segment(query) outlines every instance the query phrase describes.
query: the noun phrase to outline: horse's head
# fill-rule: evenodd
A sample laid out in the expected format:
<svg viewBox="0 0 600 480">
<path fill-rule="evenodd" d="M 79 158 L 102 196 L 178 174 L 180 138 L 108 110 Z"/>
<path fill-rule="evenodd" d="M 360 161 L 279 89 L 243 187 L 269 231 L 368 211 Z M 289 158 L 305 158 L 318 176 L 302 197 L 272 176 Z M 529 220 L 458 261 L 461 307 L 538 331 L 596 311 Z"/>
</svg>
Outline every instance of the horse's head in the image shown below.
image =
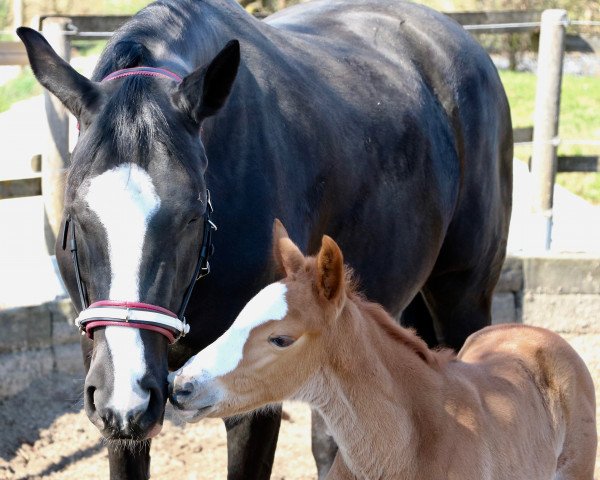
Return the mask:
<svg viewBox="0 0 600 480">
<path fill-rule="evenodd" d="M 142 439 L 159 432 L 167 396 L 167 344 L 187 329 L 183 321 L 186 298 L 206 258 L 210 226 L 208 194 L 204 178 L 207 161 L 200 136 L 200 126 L 203 119 L 217 112 L 226 101 L 237 73 L 239 61 L 239 43 L 233 40 L 210 62 L 182 79 L 171 73 L 153 67 L 144 72 L 137 68 L 150 54 L 141 44 L 126 44 L 122 50 L 131 47 L 123 59 L 114 60 L 121 73 L 101 82 L 89 81 L 60 59 L 41 35 L 30 29 L 17 30 L 26 47 L 34 74 L 41 84 L 61 100 L 80 122 L 80 136 L 73 153 L 66 183 L 64 234 L 57 241 L 57 257 L 63 278 L 74 302 L 80 311 L 79 320 L 92 340 L 87 344 L 89 369 L 85 383 L 85 408 L 89 417 L 105 436 L 112 438 Z"/>
<path fill-rule="evenodd" d="M 302 391 L 318 369 L 322 367 L 327 346 L 335 334 L 337 319 L 344 306 L 346 297 L 346 284 L 342 253 L 336 243 L 328 236 L 323 237 L 321 249 L 315 258 L 305 258 L 296 245 L 291 241 L 282 225 L 275 221 L 273 247 L 275 261 L 287 276 L 281 281 L 267 286 L 248 303 L 228 330 L 212 344 L 192 358 L 178 371 L 169 375 L 170 400 L 187 421 L 196 421 L 205 416 L 224 417 L 242 413 L 292 397 L 302 397 Z"/>
</svg>

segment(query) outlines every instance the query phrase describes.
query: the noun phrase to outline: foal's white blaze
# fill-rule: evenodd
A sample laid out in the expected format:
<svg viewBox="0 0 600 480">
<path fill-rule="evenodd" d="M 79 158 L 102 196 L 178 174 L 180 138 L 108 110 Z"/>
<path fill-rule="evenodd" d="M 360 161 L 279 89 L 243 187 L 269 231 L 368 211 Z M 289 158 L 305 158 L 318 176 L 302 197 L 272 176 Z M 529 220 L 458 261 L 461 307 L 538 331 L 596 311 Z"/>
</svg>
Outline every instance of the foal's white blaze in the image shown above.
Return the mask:
<svg viewBox="0 0 600 480">
<path fill-rule="evenodd" d="M 130 163 L 120 165 L 99 175 L 91 180 L 85 199 L 90 209 L 95 213 L 106 232 L 108 247 L 111 276 L 109 299 L 124 301 L 139 301 L 139 273 L 147 227 L 150 220 L 160 207 L 160 199 L 157 194 L 151 178 L 145 170 L 134 164 Z M 111 406 L 123 415 L 133 410 L 144 409 L 149 402 L 149 394 L 141 389 L 139 383 L 147 369 L 144 357 L 144 350 L 139 330 L 127 328 L 106 326 L 105 336 L 113 362 L 113 373 L 114 381 Z"/>
<path fill-rule="evenodd" d="M 288 309 L 286 298 L 287 287 L 283 284 L 278 282 L 267 286 L 248 302 L 229 329 L 214 342 L 191 359 L 178 373 L 187 378 L 200 379 L 199 377 L 210 378 L 221 376 L 235 369 L 242 359 L 244 346 L 253 328 L 272 320 L 281 320 L 286 316 Z"/>
</svg>

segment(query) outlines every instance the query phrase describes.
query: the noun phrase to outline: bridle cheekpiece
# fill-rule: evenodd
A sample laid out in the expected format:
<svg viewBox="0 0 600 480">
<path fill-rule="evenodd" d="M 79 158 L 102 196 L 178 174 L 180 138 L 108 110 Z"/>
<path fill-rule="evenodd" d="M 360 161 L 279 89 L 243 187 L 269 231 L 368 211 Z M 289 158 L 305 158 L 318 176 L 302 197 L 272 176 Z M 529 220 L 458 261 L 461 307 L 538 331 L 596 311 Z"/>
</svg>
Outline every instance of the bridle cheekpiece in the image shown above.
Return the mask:
<svg viewBox="0 0 600 480">
<path fill-rule="evenodd" d="M 93 329 L 104 326 L 120 326 L 154 331 L 163 334 L 171 344 L 187 334 L 190 329 L 185 317 L 185 312 L 196 282 L 210 273 L 209 257 L 213 254 L 212 233 L 218 229 L 211 219 L 213 209 L 209 191 L 207 189 L 207 205 L 204 215 L 203 236 L 198 258 L 192 279 L 185 293 L 178 314 L 159 306 L 138 302 L 103 300 L 95 302 L 89 305 L 86 288 L 81 276 L 75 232 L 75 226 L 70 224 L 74 221 L 71 217 L 67 217 L 63 231 L 62 248 L 66 251 L 68 234 L 70 229 L 70 250 L 82 309 L 75 321 L 75 325 L 80 328 L 81 332 L 91 338 Z"/>
</svg>

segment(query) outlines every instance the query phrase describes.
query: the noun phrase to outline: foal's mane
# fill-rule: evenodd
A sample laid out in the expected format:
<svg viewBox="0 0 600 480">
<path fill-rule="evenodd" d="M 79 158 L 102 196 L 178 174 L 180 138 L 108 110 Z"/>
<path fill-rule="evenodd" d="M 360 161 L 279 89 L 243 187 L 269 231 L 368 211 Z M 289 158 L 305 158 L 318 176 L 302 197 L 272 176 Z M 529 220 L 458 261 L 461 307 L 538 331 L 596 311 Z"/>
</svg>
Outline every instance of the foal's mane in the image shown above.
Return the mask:
<svg viewBox="0 0 600 480">
<path fill-rule="evenodd" d="M 441 369 L 448 363 L 454 360 L 456 356 L 453 350 L 446 348 L 431 350 L 423 340 L 416 334 L 415 330 L 403 327 L 397 324 L 381 305 L 367 300 L 363 294 L 358 290 L 357 283 L 353 276 L 351 271 L 346 267 L 347 289 L 347 295 L 356 305 L 363 317 L 375 322 L 378 326 L 388 337 L 401 344 L 409 350 L 414 353 L 429 366 L 437 370 Z"/>
</svg>

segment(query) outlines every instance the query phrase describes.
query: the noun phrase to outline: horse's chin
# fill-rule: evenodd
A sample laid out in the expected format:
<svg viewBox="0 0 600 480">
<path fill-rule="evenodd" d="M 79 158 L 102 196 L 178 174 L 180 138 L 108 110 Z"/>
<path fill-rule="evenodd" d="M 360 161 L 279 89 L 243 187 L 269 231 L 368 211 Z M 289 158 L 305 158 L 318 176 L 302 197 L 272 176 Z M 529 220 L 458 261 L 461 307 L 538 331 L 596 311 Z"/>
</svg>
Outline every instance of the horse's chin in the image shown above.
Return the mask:
<svg viewBox="0 0 600 480">
<path fill-rule="evenodd" d="M 157 423 L 150 428 L 147 432 L 141 433 L 137 432 L 133 433 L 125 432 L 116 432 L 103 428 L 98 428 L 105 439 L 110 442 L 122 442 L 126 443 L 133 442 L 143 442 L 151 439 L 157 436 L 162 430 L 162 423 Z"/>
<path fill-rule="evenodd" d="M 150 439 L 155 437 L 160 433 L 162 429 L 162 424 L 160 423 L 158 423 L 154 425 L 150 431 L 147 436 L 147 439 Z"/>
</svg>

